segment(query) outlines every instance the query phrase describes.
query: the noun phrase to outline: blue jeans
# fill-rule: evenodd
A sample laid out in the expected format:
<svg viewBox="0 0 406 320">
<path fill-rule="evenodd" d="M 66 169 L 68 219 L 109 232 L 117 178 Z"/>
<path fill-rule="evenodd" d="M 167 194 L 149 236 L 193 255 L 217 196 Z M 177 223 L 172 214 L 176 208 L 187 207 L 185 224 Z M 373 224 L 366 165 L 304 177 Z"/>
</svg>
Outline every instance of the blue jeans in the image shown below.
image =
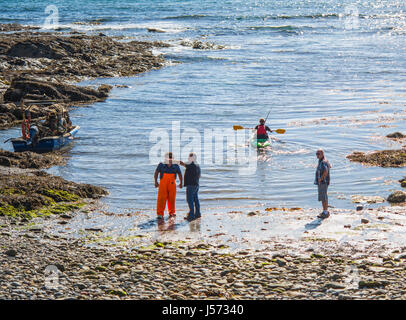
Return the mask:
<svg viewBox="0 0 406 320">
<path fill-rule="evenodd" d="M 191 219 L 197 218 L 201 216 L 200 209 L 200 203 L 198 198 L 198 194 L 199 186 L 194 186 L 188 185 L 190 186 L 186 186 L 186 193 L 187 201 L 189 208 L 189 212 L 188 216 L 190 220 Z"/>
</svg>

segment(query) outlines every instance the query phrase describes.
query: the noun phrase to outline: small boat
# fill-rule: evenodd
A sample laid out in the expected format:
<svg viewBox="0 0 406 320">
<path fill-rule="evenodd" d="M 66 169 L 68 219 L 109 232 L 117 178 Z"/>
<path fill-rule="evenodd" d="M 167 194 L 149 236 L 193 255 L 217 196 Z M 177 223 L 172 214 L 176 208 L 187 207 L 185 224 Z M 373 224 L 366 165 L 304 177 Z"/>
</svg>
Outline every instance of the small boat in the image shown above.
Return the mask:
<svg viewBox="0 0 406 320">
<path fill-rule="evenodd" d="M 40 138 L 35 144 L 32 141 L 21 138 L 11 139 L 15 153 L 16 152 L 30 151 L 38 153 L 44 153 L 59 150 L 69 145 L 74 139 L 74 137 L 80 128 L 79 126 L 74 126 L 71 131 L 62 135 L 58 136 L 52 136 Z"/>
<path fill-rule="evenodd" d="M 261 149 L 266 148 L 271 146 L 271 141 L 268 137 L 268 139 L 257 139 L 255 134 L 251 136 L 250 142 L 251 146 L 255 148 Z"/>
</svg>

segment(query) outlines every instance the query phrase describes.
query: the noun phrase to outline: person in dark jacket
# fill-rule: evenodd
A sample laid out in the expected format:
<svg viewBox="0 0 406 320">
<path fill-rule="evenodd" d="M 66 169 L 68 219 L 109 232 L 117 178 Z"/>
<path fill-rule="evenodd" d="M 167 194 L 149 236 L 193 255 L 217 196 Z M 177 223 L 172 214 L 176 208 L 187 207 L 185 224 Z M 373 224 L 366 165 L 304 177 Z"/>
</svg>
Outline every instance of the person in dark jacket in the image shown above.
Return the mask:
<svg viewBox="0 0 406 320">
<path fill-rule="evenodd" d="M 184 176 L 184 185 L 186 188 L 186 195 L 187 201 L 189 208 L 189 214 L 184 218 L 190 221 L 201 217 L 200 204 L 198 196 L 199 186 L 199 181 L 201 174 L 200 166 L 196 162 L 197 157 L 195 153 L 190 153 L 189 156 L 188 163 L 185 163 L 180 160 L 180 164 L 186 168 Z"/>
</svg>

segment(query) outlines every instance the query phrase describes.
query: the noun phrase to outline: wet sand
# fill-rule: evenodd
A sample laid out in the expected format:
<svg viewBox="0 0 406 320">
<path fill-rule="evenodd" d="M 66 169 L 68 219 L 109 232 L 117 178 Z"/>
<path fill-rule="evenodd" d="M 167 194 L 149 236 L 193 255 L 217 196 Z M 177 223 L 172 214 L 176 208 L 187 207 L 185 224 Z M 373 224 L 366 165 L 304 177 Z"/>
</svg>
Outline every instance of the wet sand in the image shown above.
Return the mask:
<svg viewBox="0 0 406 320">
<path fill-rule="evenodd" d="M 97 203 L 93 201 L 74 215 L 54 216 L 32 220 L 28 225 L 6 217 L 1 217 L 0 244 L 2 248 L 0 264 L 0 298 L 9 299 L 406 299 L 406 286 L 403 280 L 406 263 L 406 239 L 403 235 L 406 213 L 406 207 L 384 207 L 363 211 L 333 209 L 331 217 L 323 222 L 315 218 L 318 210 L 262 210 L 246 212 L 212 213 L 190 223 L 184 222 L 182 215 L 158 225 L 152 217 L 136 213 L 114 218 L 131 220 L 132 229 L 121 232 L 108 231 L 108 225 L 85 226 L 76 236 L 61 232 L 62 228 L 74 228 L 73 219 L 88 219 L 99 210 Z M 45 272 L 56 268 L 57 285 L 50 285 Z"/>
</svg>

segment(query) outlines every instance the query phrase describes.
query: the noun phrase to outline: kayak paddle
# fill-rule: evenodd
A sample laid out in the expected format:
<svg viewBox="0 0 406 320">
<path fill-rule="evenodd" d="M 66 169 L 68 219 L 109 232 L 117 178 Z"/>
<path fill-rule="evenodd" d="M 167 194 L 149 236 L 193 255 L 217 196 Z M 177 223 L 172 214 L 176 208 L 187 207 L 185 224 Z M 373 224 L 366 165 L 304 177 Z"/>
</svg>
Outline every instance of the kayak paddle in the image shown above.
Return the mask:
<svg viewBox="0 0 406 320">
<path fill-rule="evenodd" d="M 249 129 L 255 129 L 253 128 L 245 128 L 239 125 L 234 125 L 233 128 L 234 130 Z M 284 129 L 277 129 L 272 131 L 275 132 L 279 134 L 283 134 L 287 131 Z"/>
</svg>

